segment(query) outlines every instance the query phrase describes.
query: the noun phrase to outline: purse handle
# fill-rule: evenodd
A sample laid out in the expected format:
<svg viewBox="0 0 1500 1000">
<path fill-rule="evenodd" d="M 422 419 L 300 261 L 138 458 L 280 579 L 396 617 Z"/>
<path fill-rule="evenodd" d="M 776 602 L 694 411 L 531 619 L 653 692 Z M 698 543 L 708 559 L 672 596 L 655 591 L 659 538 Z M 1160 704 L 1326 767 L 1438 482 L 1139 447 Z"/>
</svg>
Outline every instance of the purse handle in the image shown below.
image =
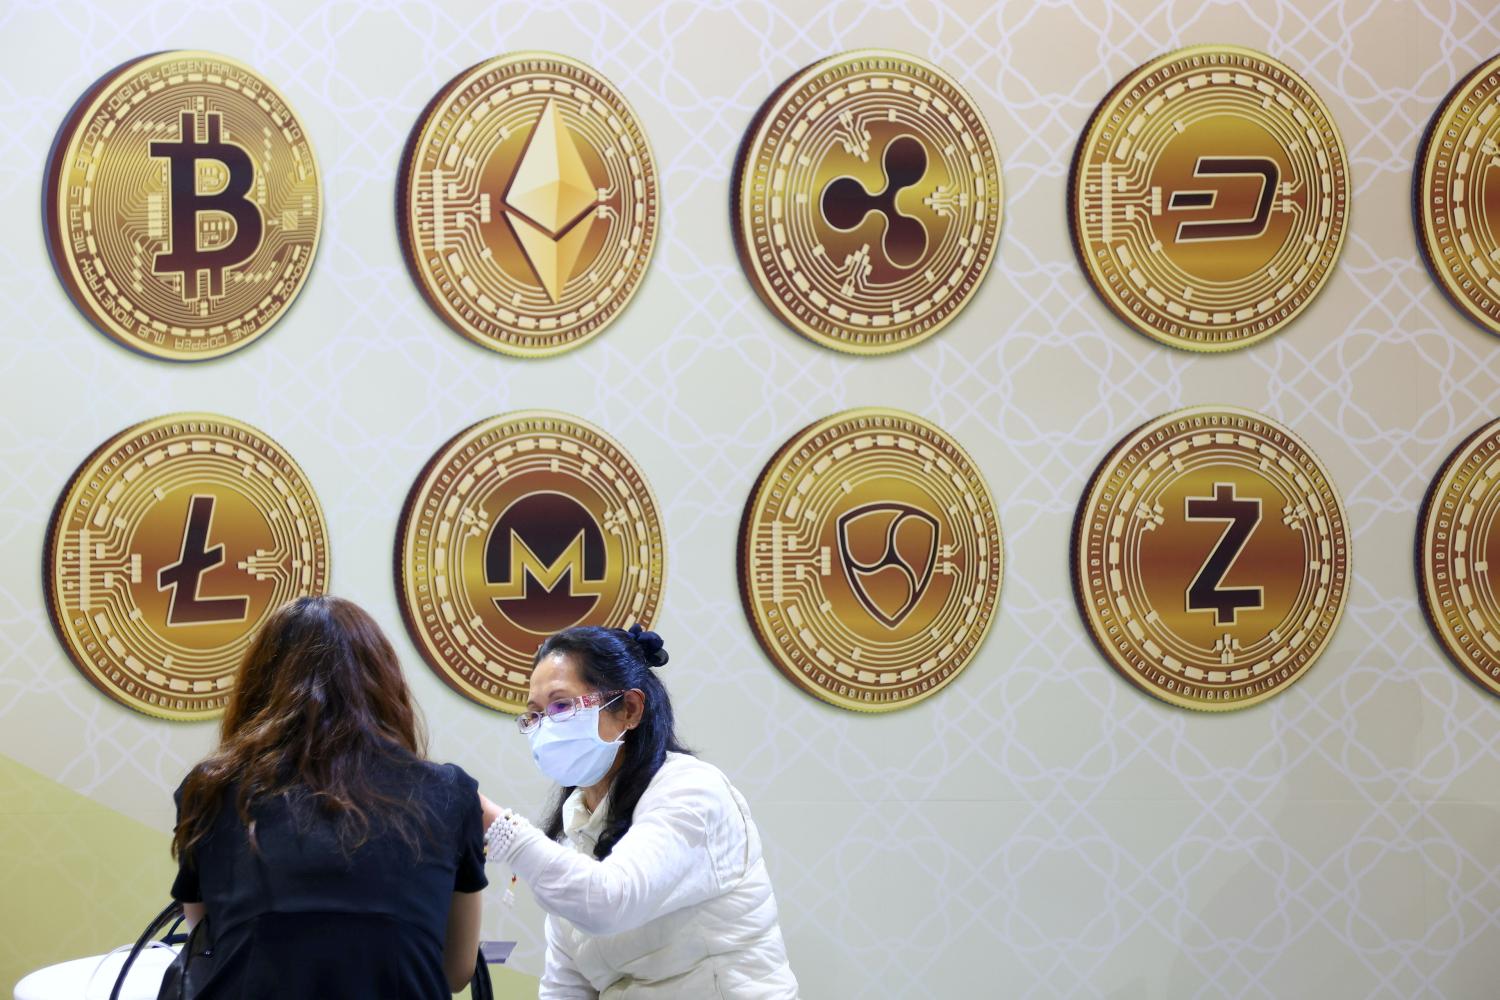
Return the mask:
<svg viewBox="0 0 1500 1000">
<path fill-rule="evenodd" d="M 120 994 L 129 972 L 135 960 L 151 940 L 166 930 L 166 935 L 169 939 L 183 919 L 182 904 L 174 900 L 153 919 L 133 945 L 122 966 L 109 996 L 109 1000 L 119 1000 Z"/>
<path fill-rule="evenodd" d="M 493 1000 L 494 996 L 492 983 L 487 962 L 482 946 L 477 956 L 474 974 L 471 981 L 470 990 L 471 1000 Z"/>
</svg>

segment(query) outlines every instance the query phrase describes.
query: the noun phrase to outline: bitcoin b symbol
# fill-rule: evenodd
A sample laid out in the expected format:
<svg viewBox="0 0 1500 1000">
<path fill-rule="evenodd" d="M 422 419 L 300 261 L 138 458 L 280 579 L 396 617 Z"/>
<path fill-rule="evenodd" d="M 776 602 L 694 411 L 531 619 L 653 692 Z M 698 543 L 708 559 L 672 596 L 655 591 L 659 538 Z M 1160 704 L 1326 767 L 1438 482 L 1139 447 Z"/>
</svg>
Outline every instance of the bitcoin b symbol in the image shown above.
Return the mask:
<svg viewBox="0 0 1500 1000">
<path fill-rule="evenodd" d="M 156 255 L 152 271 L 158 275 L 180 274 L 184 300 L 198 299 L 199 275 L 207 271 L 209 297 L 223 296 L 224 269 L 246 262 L 260 246 L 264 225 L 259 207 L 247 197 L 254 184 L 255 172 L 252 159 L 240 145 L 221 138 L 221 114 L 205 112 L 205 140 L 199 143 L 194 112 L 182 112 L 178 141 L 153 141 L 150 145 L 151 156 L 170 160 L 169 208 L 171 220 L 170 250 Z M 217 191 L 199 191 L 199 178 L 210 171 L 200 170 L 200 161 L 220 162 L 228 176 Z M 223 242 L 222 223 L 200 219 L 200 215 L 227 215 L 235 224 L 227 242 Z"/>
<path fill-rule="evenodd" d="M 1261 587 L 1228 588 L 1219 586 L 1244 548 L 1261 517 L 1261 501 L 1257 498 L 1237 498 L 1233 484 L 1215 483 L 1213 497 L 1189 497 L 1186 501 L 1187 520 L 1224 520 L 1230 522 L 1187 590 L 1186 604 L 1188 611 L 1213 611 L 1217 625 L 1234 625 L 1240 609 L 1252 610 L 1262 608 L 1263 591 Z"/>
</svg>

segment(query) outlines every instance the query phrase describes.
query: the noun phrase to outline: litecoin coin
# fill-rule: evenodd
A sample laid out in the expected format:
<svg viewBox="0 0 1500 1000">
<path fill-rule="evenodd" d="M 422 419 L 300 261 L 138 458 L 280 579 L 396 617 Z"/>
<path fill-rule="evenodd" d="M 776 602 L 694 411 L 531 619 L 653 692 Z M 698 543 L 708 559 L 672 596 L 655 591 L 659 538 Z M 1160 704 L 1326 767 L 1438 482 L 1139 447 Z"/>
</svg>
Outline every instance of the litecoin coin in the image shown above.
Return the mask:
<svg viewBox="0 0 1500 1000">
<path fill-rule="evenodd" d="M 398 222 L 408 267 L 425 298 L 452 328 L 483 346 L 515 356 L 546 356 L 574 348 L 602 330 L 625 308 L 642 281 L 656 240 L 658 225 L 657 175 L 651 151 L 637 116 L 616 88 L 588 66 L 555 54 L 524 52 L 489 60 L 455 77 L 428 105 L 410 136 L 400 170 L 397 203 Z"/>
<path fill-rule="evenodd" d="M 43 570 L 52 622 L 70 657 L 89 680 L 117 701 L 147 714 L 178 720 L 204 719 L 219 714 L 228 702 L 237 669 L 257 629 L 271 612 L 291 599 L 325 592 L 329 571 L 329 543 L 325 518 L 306 475 L 280 446 L 252 427 L 219 415 L 188 413 L 159 417 L 124 430 L 101 445 L 78 469 L 56 504 L 49 529 Z"/>
<path fill-rule="evenodd" d="M 472 426 L 449 440 L 433 457 L 410 490 L 401 519 L 396 551 L 398 596 L 410 634 L 429 665 L 450 687 L 486 706 L 515 714 L 525 708 L 534 653 L 549 634 L 579 624 L 624 627 L 638 621 L 649 625 L 658 612 L 665 573 L 663 533 L 657 503 L 633 460 L 604 432 L 576 418 L 548 411 L 523 411 L 495 417 Z"/>
<path fill-rule="evenodd" d="M 1491 567 L 1500 567 L 1500 419 L 1481 427 L 1450 455 L 1427 492 L 1417 542 L 1417 571 L 1427 616 L 1439 641 L 1456 664 L 1490 693 L 1500 695 L 1500 599 L 1489 572 Z"/>
<path fill-rule="evenodd" d="M 1100 104 L 1077 146 L 1070 182 L 1069 217 L 1074 245 L 1087 277 L 1110 308 L 1135 329 L 1165 344 L 1197 351 L 1226 351 L 1252 344 L 1282 329 L 1304 309 L 1330 276 L 1347 230 L 1348 166 L 1343 142 L 1325 104 L 1293 70 L 1262 53 L 1231 46 L 1194 46 L 1157 58 L 1129 74 Z"/>
<path fill-rule="evenodd" d="M 746 612 L 759 641 L 778 668 L 802 689 L 838 707 L 867 712 L 890 711 L 920 702 L 950 683 L 974 657 L 995 617 L 1002 577 L 1002 541 L 994 501 L 972 458 L 946 433 L 908 412 L 858 408 L 818 421 L 788 440 L 764 469 L 744 511 L 739 544 L 739 581 Z"/>
<path fill-rule="evenodd" d="M 976 291 L 993 258 L 1001 222 L 1002 196 L 999 162 L 988 125 L 959 84 L 936 67 L 906 54 L 862 49 L 823 59 L 790 78 L 763 104 L 740 147 L 733 180 L 733 223 L 741 264 L 761 299 L 789 327 L 825 347 L 860 354 L 878 354 L 902 349 L 930 337 L 951 320 Z"/>
<path fill-rule="evenodd" d="M 82 96 L 57 135 L 47 169 L 44 220 L 54 268 L 80 311 L 104 333 L 134 350 L 173 361 L 217 357 L 244 346 L 266 331 L 286 311 L 305 281 L 318 244 L 322 201 L 316 164 L 302 124 L 280 94 L 253 70 L 224 56 L 176 50 L 136 59 L 110 72 Z"/>
<path fill-rule="evenodd" d="M 1294 434 L 1257 413 L 1226 407 L 1197 407 L 1174 412 L 1149 422 L 1122 440 L 1100 465 L 1078 509 L 1073 538 L 1073 574 L 1076 597 L 1089 631 L 1111 664 L 1133 684 L 1176 706 L 1213 711 L 1243 708 L 1268 698 L 1297 680 L 1327 646 L 1345 605 L 1349 566 L 1349 540 L 1343 506 L 1320 462 Z"/>
<path fill-rule="evenodd" d="M 1500 55 L 1475 69 L 1450 92 L 1428 126 L 1418 155 L 1414 197 L 1419 243 L 1442 290 L 1464 312 L 1487 330 L 1500 335 L 1500 179 L 1500 60 Z"/>
</svg>

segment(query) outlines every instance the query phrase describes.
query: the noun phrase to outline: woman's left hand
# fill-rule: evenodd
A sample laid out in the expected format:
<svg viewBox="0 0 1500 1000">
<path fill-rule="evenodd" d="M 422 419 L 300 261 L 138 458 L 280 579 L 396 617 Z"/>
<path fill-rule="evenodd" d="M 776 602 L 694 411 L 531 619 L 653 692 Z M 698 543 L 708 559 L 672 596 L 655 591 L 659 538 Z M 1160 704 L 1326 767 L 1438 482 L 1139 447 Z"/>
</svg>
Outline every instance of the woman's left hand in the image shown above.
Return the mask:
<svg viewBox="0 0 1500 1000">
<path fill-rule="evenodd" d="M 501 815 L 502 809 L 481 792 L 478 793 L 482 811 L 483 823 L 486 830 Z"/>
</svg>

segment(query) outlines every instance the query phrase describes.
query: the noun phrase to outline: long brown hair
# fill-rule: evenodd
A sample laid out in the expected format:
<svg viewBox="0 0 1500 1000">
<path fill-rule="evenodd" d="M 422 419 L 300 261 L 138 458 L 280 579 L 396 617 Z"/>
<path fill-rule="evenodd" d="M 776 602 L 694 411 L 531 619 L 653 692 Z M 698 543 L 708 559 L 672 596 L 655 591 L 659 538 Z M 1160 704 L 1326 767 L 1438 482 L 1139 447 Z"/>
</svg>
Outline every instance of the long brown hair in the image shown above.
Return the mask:
<svg viewBox="0 0 1500 1000">
<path fill-rule="evenodd" d="M 342 847 L 352 851 L 369 837 L 373 817 L 389 824 L 413 847 L 416 806 L 408 797 L 389 795 L 376 786 L 371 770 L 383 761 L 408 763 L 425 758 L 425 733 L 392 645 L 372 618 L 358 606 L 335 596 L 302 597 L 275 610 L 255 637 L 242 664 L 221 724 L 220 746 L 193 770 L 183 785 L 172 855 L 189 857 L 214 823 L 229 785 L 236 785 L 235 809 L 255 846 L 255 826 L 251 811 L 258 799 L 295 794 L 335 820 Z"/>
</svg>

